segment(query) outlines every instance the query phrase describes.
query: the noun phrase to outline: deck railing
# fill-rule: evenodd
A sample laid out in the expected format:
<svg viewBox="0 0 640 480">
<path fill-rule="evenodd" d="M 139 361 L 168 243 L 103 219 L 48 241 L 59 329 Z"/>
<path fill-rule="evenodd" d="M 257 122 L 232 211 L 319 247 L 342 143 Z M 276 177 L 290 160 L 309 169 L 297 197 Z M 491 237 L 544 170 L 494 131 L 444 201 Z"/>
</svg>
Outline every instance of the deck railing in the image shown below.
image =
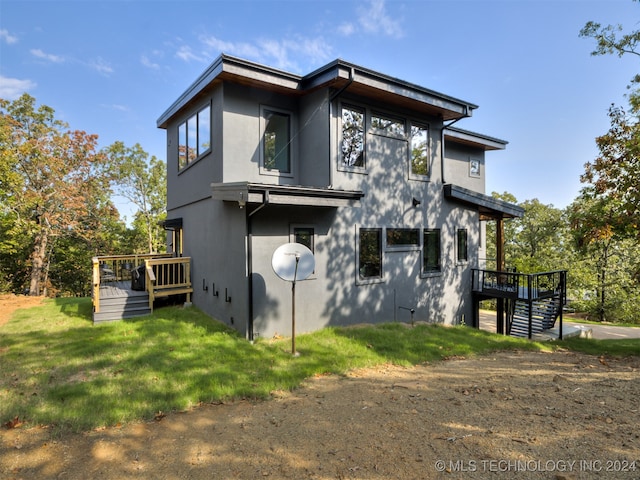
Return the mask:
<svg viewBox="0 0 640 480">
<path fill-rule="evenodd" d="M 153 300 L 158 297 L 176 294 L 187 294 L 187 299 L 189 303 L 192 290 L 189 257 L 175 257 L 171 254 L 154 254 L 144 254 L 101 256 L 93 257 L 92 292 L 93 309 L 95 313 L 100 312 L 100 285 L 132 281 L 132 277 L 143 276 L 144 288 L 149 294 L 150 309 L 153 310 Z"/>
<path fill-rule="evenodd" d="M 561 302 L 566 303 L 566 271 L 562 270 L 547 272 L 528 274 L 513 272 L 472 269 L 472 292 L 500 298 L 532 300 L 551 297 L 560 293 L 563 297 Z"/>
</svg>

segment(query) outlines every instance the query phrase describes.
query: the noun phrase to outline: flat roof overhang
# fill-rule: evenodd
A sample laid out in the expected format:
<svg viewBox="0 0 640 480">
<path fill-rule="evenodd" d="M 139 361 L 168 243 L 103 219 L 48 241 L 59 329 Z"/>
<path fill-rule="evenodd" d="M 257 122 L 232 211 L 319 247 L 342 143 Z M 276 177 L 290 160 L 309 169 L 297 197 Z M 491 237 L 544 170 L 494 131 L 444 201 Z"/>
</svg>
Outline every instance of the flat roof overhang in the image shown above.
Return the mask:
<svg viewBox="0 0 640 480">
<path fill-rule="evenodd" d="M 242 206 L 249 204 L 261 204 L 295 206 L 335 207 L 350 206 L 360 206 L 360 200 L 365 194 L 361 191 L 351 191 L 301 186 L 278 185 L 262 184 L 246 182 L 233 182 L 229 183 L 211 183 L 212 199 L 238 203 Z"/>
<path fill-rule="evenodd" d="M 497 138 L 453 127 L 448 127 L 444 129 L 444 136 L 446 141 L 450 141 L 459 144 L 467 145 L 487 151 L 492 150 L 504 150 L 509 142 Z"/>
<path fill-rule="evenodd" d="M 482 220 L 508 218 L 521 218 L 524 214 L 524 209 L 518 206 L 492 197 L 481 193 L 477 192 L 452 184 L 444 184 L 443 189 L 445 198 L 454 201 L 477 208 Z"/>
<path fill-rule="evenodd" d="M 341 60 L 336 60 L 305 76 L 301 76 L 224 54 L 222 54 L 199 76 L 157 120 L 157 127 L 166 129 L 171 118 L 200 98 L 212 87 L 223 82 L 229 82 L 254 87 L 287 95 L 302 96 L 323 88 L 331 88 L 339 92 L 345 86 L 350 94 L 377 99 L 399 107 L 440 117 L 446 121 L 472 116 L 472 111 L 478 107 L 474 104 Z"/>
</svg>

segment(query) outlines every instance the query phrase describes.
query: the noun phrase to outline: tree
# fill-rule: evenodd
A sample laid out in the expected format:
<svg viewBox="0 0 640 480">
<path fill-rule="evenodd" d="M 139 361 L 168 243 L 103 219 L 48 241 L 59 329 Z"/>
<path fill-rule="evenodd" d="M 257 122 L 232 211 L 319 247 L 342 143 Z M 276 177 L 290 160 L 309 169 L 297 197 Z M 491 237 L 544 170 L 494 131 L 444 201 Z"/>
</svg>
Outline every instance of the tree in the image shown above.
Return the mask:
<svg viewBox="0 0 640 480">
<path fill-rule="evenodd" d="M 132 202 L 138 209 L 134 222 L 134 226 L 141 225 L 142 230 L 145 234 L 148 253 L 156 252 L 165 246 L 164 232 L 159 226 L 159 222 L 166 217 L 166 168 L 164 163 L 153 155 L 149 160 L 149 155 L 138 143 L 132 147 L 127 147 L 121 142 L 116 142 L 106 149 L 105 153 L 110 159 L 114 174 L 114 192 Z"/>
<path fill-rule="evenodd" d="M 522 218 L 511 219 L 505 222 L 504 232 L 505 242 L 505 262 L 508 268 L 515 268 L 518 272 L 533 273 L 567 268 L 571 257 L 570 246 L 567 240 L 568 231 L 562 210 L 556 208 L 551 205 L 542 204 L 538 199 L 529 200 L 519 203 L 513 195 L 508 193 L 498 194 L 494 192 L 493 197 L 521 206 L 525 210 Z M 493 222 L 489 222 L 487 228 L 487 254 L 495 256 L 495 226 Z"/>
<path fill-rule="evenodd" d="M 578 261 L 574 263 L 574 269 L 579 271 L 581 275 L 575 275 L 576 290 L 581 292 L 577 299 L 582 309 L 595 315 L 599 321 L 609 320 L 634 321 L 637 317 L 636 312 L 640 305 L 639 294 L 640 284 L 638 255 L 640 248 L 635 240 L 629 238 L 628 225 L 617 212 L 616 200 L 612 196 L 599 195 L 594 187 L 583 189 L 580 195 L 567 210 L 576 250 L 579 254 Z"/>
<path fill-rule="evenodd" d="M 640 75 L 636 75 L 631 81 L 629 98 L 630 108 L 628 113 L 621 107 L 611 105 L 609 112 L 611 127 L 607 133 L 596 139 L 599 155 L 593 162 L 585 163 L 585 172 L 581 179 L 585 183 L 594 185 L 597 195 L 608 195 L 612 197 L 613 203 L 618 209 L 617 214 L 627 218 L 632 226 L 640 223 L 640 211 L 638 207 L 640 200 L 640 189 L 638 185 L 640 178 L 640 92 L 637 87 L 640 83 Z M 596 22 L 590 21 L 580 30 L 580 36 L 596 39 L 596 48 L 591 55 L 604 55 L 615 54 L 621 57 L 625 55 L 640 56 L 638 49 L 640 40 L 640 31 L 636 30 L 624 35 L 622 25 L 611 25 L 603 26 Z"/>
<path fill-rule="evenodd" d="M 65 123 L 55 119 L 53 108 L 43 105 L 36 108 L 35 99 L 27 94 L 12 102 L 0 98 L 0 213 L 5 220 L 9 219 L 12 242 L 18 240 L 29 246 L 29 294 L 34 295 L 46 294 L 46 290 L 50 260 L 55 244 L 55 239 L 75 235 L 81 238 L 93 238 L 102 218 L 107 217 L 112 206 L 109 197 L 108 171 L 105 156 L 97 152 L 97 136 L 80 131 L 70 131 Z M 3 241 L 5 250 L 8 244 Z"/>
</svg>

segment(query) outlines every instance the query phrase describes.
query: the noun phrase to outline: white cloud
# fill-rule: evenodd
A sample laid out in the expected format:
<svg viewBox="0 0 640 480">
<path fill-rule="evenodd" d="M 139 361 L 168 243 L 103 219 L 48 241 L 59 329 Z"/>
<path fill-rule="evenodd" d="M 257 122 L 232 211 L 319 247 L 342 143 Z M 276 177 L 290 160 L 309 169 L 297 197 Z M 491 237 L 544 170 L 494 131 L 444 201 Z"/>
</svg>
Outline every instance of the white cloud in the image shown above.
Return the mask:
<svg viewBox="0 0 640 480">
<path fill-rule="evenodd" d="M 351 36 L 354 32 L 355 34 L 355 27 L 353 23 L 347 22 L 345 22 L 340 25 L 339 25 L 337 30 L 340 35 L 345 36 Z"/>
<path fill-rule="evenodd" d="M 18 38 L 12 35 L 5 29 L 0 29 L 0 39 L 4 40 L 7 44 L 13 44 L 18 42 Z"/>
<path fill-rule="evenodd" d="M 145 55 L 142 55 L 140 60 L 142 65 L 148 68 L 157 70 L 160 69 L 160 65 L 157 63 L 153 62 L 150 58 Z"/>
<path fill-rule="evenodd" d="M 398 38 L 403 37 L 403 32 L 399 21 L 389 16 L 385 9 L 385 0 L 371 0 L 369 7 L 360 7 L 358 10 L 359 15 L 358 22 L 367 33 L 381 33 L 387 36 Z"/>
<path fill-rule="evenodd" d="M 196 61 L 199 62 L 206 62 L 206 59 L 201 56 L 194 54 L 189 46 L 183 45 L 178 50 L 176 54 L 177 57 L 186 62 Z"/>
<path fill-rule="evenodd" d="M 253 43 L 241 42 L 237 43 L 225 41 L 212 36 L 200 37 L 206 47 L 211 50 L 211 56 L 215 57 L 222 53 L 233 55 L 272 65 L 278 68 L 296 70 L 296 63 L 291 57 L 310 59 L 314 62 L 327 60 L 332 50 L 331 46 L 322 38 L 310 38 L 302 36 L 298 36 L 282 40 L 267 38 L 259 39 Z"/>
<path fill-rule="evenodd" d="M 36 83 L 30 80 L 23 80 L 14 78 L 10 78 L 0 75 L 0 97 L 11 101 L 17 99 L 24 93 L 36 87 Z"/>
<path fill-rule="evenodd" d="M 204 36 L 200 39 L 205 45 L 205 46 L 214 51 L 214 56 L 220 53 L 227 53 L 233 55 L 255 59 L 259 59 L 261 56 L 259 47 L 246 42 L 242 42 L 236 43 L 224 41 L 212 36 Z"/>
<path fill-rule="evenodd" d="M 31 49 L 30 52 L 32 55 L 40 59 L 48 61 L 54 63 L 62 63 L 65 61 L 63 57 L 58 55 L 50 54 L 46 53 L 40 49 Z"/>
<path fill-rule="evenodd" d="M 110 64 L 100 57 L 99 57 L 94 60 L 87 65 L 99 73 L 106 76 L 110 75 L 114 71 Z"/>
</svg>

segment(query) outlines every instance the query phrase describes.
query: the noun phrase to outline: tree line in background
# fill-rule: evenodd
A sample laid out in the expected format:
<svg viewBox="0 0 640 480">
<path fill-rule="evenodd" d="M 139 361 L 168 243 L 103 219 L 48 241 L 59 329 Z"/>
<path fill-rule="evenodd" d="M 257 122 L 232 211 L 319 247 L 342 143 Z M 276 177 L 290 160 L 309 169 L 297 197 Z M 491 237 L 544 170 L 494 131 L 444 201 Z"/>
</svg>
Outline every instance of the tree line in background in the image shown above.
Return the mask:
<svg viewBox="0 0 640 480">
<path fill-rule="evenodd" d="M 71 129 L 55 117 L 54 109 L 44 105 L 37 106 L 34 98 L 26 94 L 11 102 L 0 98 L 0 292 L 22 292 L 34 295 L 61 295 L 86 296 L 90 294 L 91 280 L 91 257 L 98 255 L 126 254 L 164 251 L 165 242 L 163 229 L 157 223 L 165 218 L 166 170 L 163 162 L 149 155 L 138 145 L 129 148 L 120 141 L 99 151 L 97 146 L 98 136 Z M 123 221 L 113 202 L 114 194 L 131 202 L 137 209 L 130 226 Z"/>
<path fill-rule="evenodd" d="M 129 148 L 119 141 L 101 150 L 97 149 L 97 136 L 70 130 L 66 124 L 56 119 L 52 108 L 43 105 L 36 107 L 34 98 L 26 94 L 14 101 L 0 100 L 0 292 L 27 292 L 32 295 L 89 295 L 91 282 L 91 257 L 98 255 L 128 254 L 165 251 L 164 233 L 157 223 L 165 218 L 166 171 L 164 162 L 148 155 L 139 144 Z M 595 140 L 600 154 L 585 166 L 581 193 L 567 209 L 558 209 L 534 199 L 518 203 L 525 209 L 525 216 L 505 223 L 505 253 L 507 266 L 526 273 L 565 269 L 569 271 L 568 295 L 574 307 L 596 320 L 640 323 L 640 250 L 638 226 L 640 219 L 640 78 L 638 74 L 628 87 L 628 108 L 612 105 L 609 111 L 611 125 L 609 131 Z M 597 46 L 592 55 L 638 56 L 639 31 L 622 35 L 622 27 L 587 22 L 579 36 L 595 39 Z M 124 198 L 137 208 L 131 226 L 124 223 L 113 203 L 114 194 Z M 488 223 L 487 250 L 489 258 L 495 258 L 494 225 Z M 498 198 L 517 204 L 517 199 L 509 193 L 493 194 Z"/>
</svg>

